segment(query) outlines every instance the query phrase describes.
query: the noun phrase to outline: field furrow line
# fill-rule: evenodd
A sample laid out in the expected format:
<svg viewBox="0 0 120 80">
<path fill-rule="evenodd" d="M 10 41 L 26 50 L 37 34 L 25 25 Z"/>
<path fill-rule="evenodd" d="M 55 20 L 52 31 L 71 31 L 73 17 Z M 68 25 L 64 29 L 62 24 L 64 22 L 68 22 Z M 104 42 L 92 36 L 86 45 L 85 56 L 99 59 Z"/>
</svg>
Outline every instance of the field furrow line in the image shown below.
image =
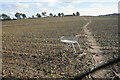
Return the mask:
<svg viewBox="0 0 120 80">
<path fill-rule="evenodd" d="M 92 22 L 90 19 L 89 21 L 83 28 L 84 32 L 87 36 L 85 37 L 87 37 L 88 45 L 89 45 L 93 48 L 88 48 L 87 52 L 88 51 L 92 56 L 93 54 L 93 58 L 94 62 L 93 62 L 95 67 L 96 67 L 100 65 L 105 62 L 105 57 L 101 55 L 101 51 L 99 46 L 96 42 L 95 38 L 93 37 L 91 32 L 87 29 L 87 26 Z M 104 78 L 104 76 L 102 75 L 106 74 L 107 70 L 103 69 L 104 70 L 101 70 L 91 75 L 94 77 L 97 78 Z M 87 20 L 85 17 L 84 20 Z"/>
</svg>

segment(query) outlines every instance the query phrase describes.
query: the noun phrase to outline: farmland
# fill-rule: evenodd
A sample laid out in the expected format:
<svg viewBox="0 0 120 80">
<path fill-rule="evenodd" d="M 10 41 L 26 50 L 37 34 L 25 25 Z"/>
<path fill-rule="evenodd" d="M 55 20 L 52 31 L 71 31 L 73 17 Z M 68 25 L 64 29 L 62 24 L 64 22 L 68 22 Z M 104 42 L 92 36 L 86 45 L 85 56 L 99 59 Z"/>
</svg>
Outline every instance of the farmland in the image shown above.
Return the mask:
<svg viewBox="0 0 120 80">
<path fill-rule="evenodd" d="M 92 34 L 96 40 L 96 41 L 99 45 L 100 46 L 102 51 L 103 51 L 104 56 L 106 56 L 106 58 L 109 58 L 108 61 L 110 58 L 111 55 L 111 59 L 117 57 L 118 55 L 118 46 L 119 42 L 118 37 L 118 20 L 117 16 L 112 16 L 114 17 L 104 17 L 100 18 L 100 17 L 94 19 L 90 19 L 92 20 L 92 22 L 88 27 L 88 29 L 94 34 Z"/>
<path fill-rule="evenodd" d="M 3 61 L 2 66 L 3 70 L 2 72 L 4 77 L 11 78 L 9 77 L 20 78 L 24 78 L 28 77 L 33 78 L 62 78 L 60 77 L 68 78 L 73 77 L 78 74 L 81 74 L 85 72 L 94 68 L 93 54 L 90 54 L 92 53 L 88 51 L 91 46 L 87 40 L 87 36 L 84 30 L 83 26 L 90 20 L 93 21 L 87 26 L 90 31 L 91 31 L 94 38 L 95 38 L 96 42 L 100 47 L 101 52 L 102 51 L 101 55 L 106 57 L 106 61 L 110 59 L 114 59 L 114 58 L 118 57 L 118 34 L 117 29 L 118 31 L 117 21 L 117 17 L 86 17 L 87 21 L 86 19 L 85 21 L 83 17 L 78 17 L 74 16 L 76 17 L 58 17 L 50 18 L 30 19 L 25 19 L 9 21 L 3 21 L 2 26 L 2 50 L 3 55 L 2 60 Z M 79 42 L 82 49 L 82 51 L 83 55 L 79 54 L 79 51 L 78 54 L 80 56 L 75 56 L 74 51 L 71 46 L 68 50 L 64 50 L 65 44 L 60 42 L 60 37 L 63 36 L 74 36 L 78 34 L 82 34 L 83 35 L 79 37 Z M 119 66 L 119 64 L 118 64 L 114 66 L 114 69 L 118 70 L 117 66 Z M 114 76 L 113 74 L 112 77 Z"/>
</svg>

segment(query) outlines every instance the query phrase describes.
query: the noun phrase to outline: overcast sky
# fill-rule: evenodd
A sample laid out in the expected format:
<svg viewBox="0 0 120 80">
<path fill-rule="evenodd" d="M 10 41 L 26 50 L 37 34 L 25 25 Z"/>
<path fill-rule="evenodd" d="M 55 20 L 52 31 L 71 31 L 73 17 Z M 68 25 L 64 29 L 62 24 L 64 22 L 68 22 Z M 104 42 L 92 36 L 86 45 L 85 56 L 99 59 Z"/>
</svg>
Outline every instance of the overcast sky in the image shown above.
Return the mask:
<svg viewBox="0 0 120 80">
<path fill-rule="evenodd" d="M 57 15 L 59 12 L 62 13 L 67 14 L 71 14 L 77 12 L 77 11 L 80 12 L 81 15 L 95 15 L 93 16 L 99 15 L 115 13 L 118 13 L 118 1 L 120 0 L 25 0 L 27 1 L 23 0 L 2 0 L 0 3 L 0 13 L 5 13 L 13 17 L 16 12 L 19 12 L 27 14 L 27 16 L 35 15 L 36 13 L 47 12 L 49 16 L 49 13 L 52 13 Z"/>
</svg>

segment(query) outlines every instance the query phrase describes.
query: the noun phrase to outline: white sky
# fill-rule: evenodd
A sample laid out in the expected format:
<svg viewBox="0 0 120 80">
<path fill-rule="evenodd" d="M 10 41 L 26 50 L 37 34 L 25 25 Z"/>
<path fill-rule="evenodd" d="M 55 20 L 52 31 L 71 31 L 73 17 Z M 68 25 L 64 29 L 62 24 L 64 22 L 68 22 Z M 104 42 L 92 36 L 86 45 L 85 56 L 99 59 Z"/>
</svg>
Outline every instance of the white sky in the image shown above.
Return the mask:
<svg viewBox="0 0 120 80">
<path fill-rule="evenodd" d="M 77 11 L 80 12 L 81 15 L 95 15 L 93 16 L 108 14 L 114 13 L 118 13 L 118 0 L 41 0 L 43 1 L 37 0 L 25 0 L 27 1 L 23 0 L 2 0 L 0 5 L 2 8 L 2 10 L 0 10 L 1 13 L 5 13 L 13 17 L 16 12 L 19 12 L 27 14 L 27 16 L 35 15 L 36 13 L 47 12 L 49 16 L 49 13 L 52 13 L 57 15 L 60 11 L 60 13 L 69 14 L 76 13 Z"/>
</svg>

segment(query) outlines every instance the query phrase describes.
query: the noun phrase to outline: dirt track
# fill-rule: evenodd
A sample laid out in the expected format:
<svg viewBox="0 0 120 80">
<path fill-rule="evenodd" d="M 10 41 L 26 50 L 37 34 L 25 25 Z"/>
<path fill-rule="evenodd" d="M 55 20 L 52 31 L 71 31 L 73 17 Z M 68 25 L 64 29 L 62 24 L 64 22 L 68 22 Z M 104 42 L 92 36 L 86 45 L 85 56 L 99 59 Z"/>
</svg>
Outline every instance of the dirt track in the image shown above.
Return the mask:
<svg viewBox="0 0 120 80">
<path fill-rule="evenodd" d="M 91 22 L 92 24 L 92 20 L 89 20 L 83 17 L 85 19 L 83 20 L 88 20 L 88 22 L 83 28 L 84 31 L 86 35 L 88 43 L 88 45 L 92 46 L 86 50 L 91 53 L 93 56 L 93 60 L 92 61 L 94 64 L 94 68 L 95 68 L 101 65 L 101 64 L 105 64 L 107 61 L 106 57 L 103 55 L 101 49 L 100 51 L 101 48 L 97 42 L 96 44 L 96 41 L 94 37 L 93 38 L 91 31 L 90 33 L 90 29 L 89 31 L 88 28 L 86 27 L 88 27 Z M 119 72 L 118 74 L 114 71 L 112 67 L 108 67 L 110 68 L 105 69 L 107 68 L 103 68 L 99 70 L 98 70 L 95 72 L 89 75 L 91 76 L 88 77 L 92 78 L 90 77 L 95 78 L 110 78 L 110 74 L 109 76 L 106 76 L 107 74 L 113 72 L 112 74 L 114 74 L 120 78 Z"/>
<path fill-rule="evenodd" d="M 85 33 L 87 38 L 88 44 L 89 46 L 90 44 L 91 48 L 88 48 L 88 52 L 90 52 L 93 56 L 94 63 L 93 61 L 94 65 L 94 68 L 104 63 L 105 63 L 105 57 L 101 55 L 100 47 L 99 46 L 96 42 L 95 38 L 93 37 L 91 33 L 87 28 L 87 25 L 88 27 L 91 22 L 92 24 L 92 22 L 90 19 L 89 21 L 83 28 L 83 29 Z M 107 71 L 104 71 L 102 70 L 98 72 L 91 75 L 92 77 L 97 78 L 107 78 L 103 75 L 107 74 Z M 87 20 L 85 17 L 84 20 Z"/>
</svg>

